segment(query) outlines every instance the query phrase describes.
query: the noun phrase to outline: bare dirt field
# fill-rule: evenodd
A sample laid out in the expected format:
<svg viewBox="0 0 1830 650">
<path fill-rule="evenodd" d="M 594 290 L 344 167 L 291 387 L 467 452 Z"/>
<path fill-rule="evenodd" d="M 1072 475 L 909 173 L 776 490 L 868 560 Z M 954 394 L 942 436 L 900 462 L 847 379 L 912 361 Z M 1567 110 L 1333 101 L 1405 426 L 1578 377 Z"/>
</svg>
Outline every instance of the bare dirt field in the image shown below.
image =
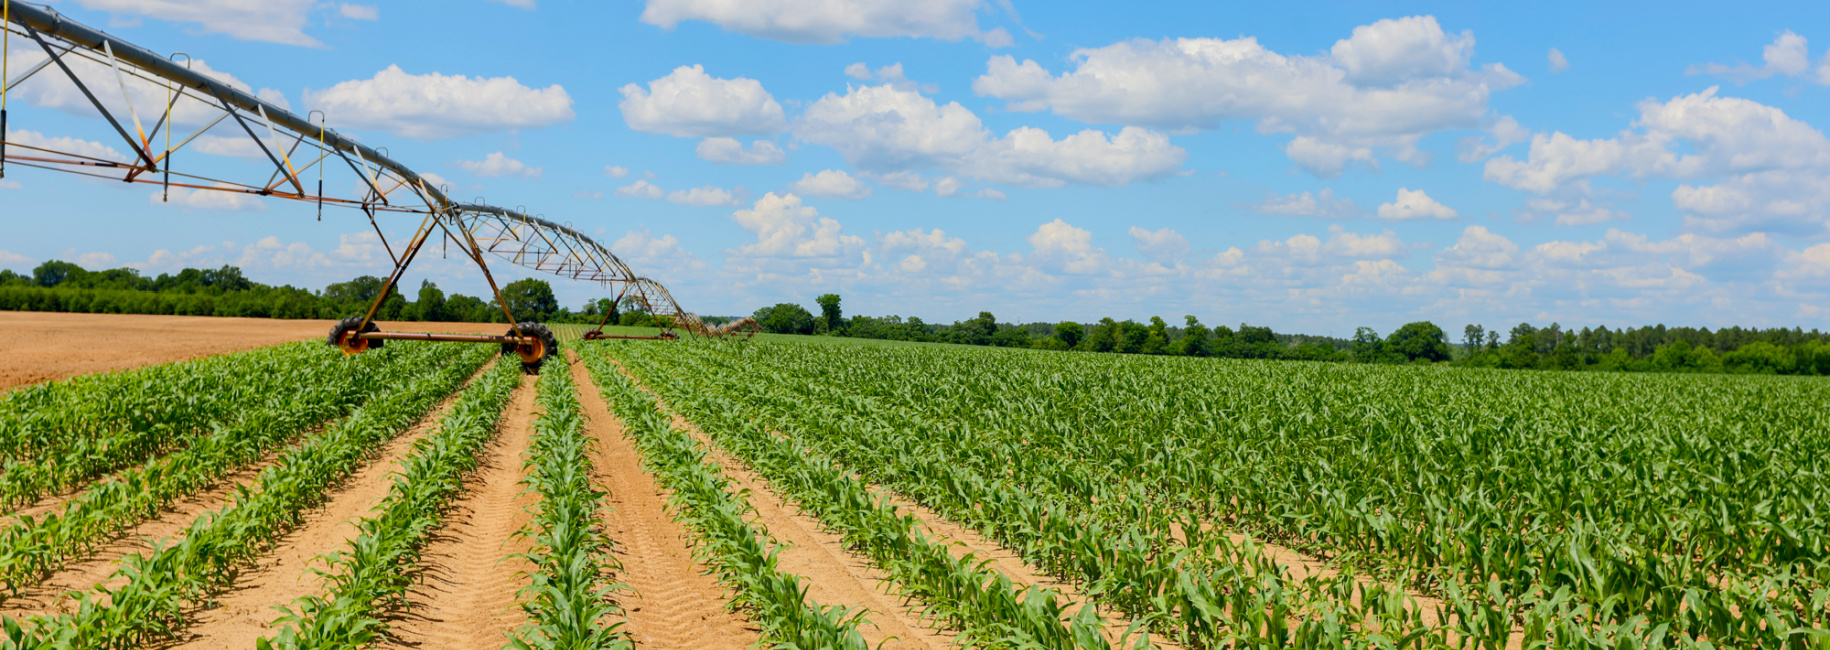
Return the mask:
<svg viewBox="0 0 1830 650">
<path fill-rule="evenodd" d="M 334 320 L 292 320 L 150 315 L 87 314 L 31 312 L 0 312 L 0 372 L 0 393 L 17 386 L 87 374 L 193 359 L 308 339 L 324 339 Z M 384 331 L 424 331 L 499 334 L 507 329 L 501 324 L 386 322 L 379 324 Z"/>
</svg>

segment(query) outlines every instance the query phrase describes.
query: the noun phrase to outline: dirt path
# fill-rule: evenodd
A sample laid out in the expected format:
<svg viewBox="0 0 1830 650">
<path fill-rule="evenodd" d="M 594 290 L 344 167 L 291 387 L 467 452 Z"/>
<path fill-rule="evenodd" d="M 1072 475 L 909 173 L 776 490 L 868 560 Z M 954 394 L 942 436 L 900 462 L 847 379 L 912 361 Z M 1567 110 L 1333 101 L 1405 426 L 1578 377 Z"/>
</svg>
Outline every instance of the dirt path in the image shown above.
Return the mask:
<svg viewBox="0 0 1830 650">
<path fill-rule="evenodd" d="M 778 555 L 777 569 L 802 577 L 808 600 L 822 605 L 869 609 L 868 622 L 858 628 L 872 648 L 937 650 L 953 647 L 955 634 L 922 618 L 918 605 L 904 605 L 902 597 L 894 595 L 893 584 L 866 559 L 847 550 L 841 536 L 825 531 L 816 520 L 785 501 L 760 477 L 754 474 L 740 461 L 724 452 L 698 427 L 670 409 L 669 415 L 675 425 L 691 435 L 738 488 L 750 490 L 749 501 L 757 512 L 757 521 L 786 546 Z M 649 390 L 618 361 L 611 358 L 616 367 L 641 388 Z"/>
<path fill-rule="evenodd" d="M 196 613 L 181 648 L 253 648 L 257 639 L 277 633 L 272 621 L 282 615 L 276 607 L 289 606 L 304 596 L 323 593 L 323 579 L 311 569 L 324 567 L 319 556 L 344 549 L 358 533 L 357 522 L 376 508 L 390 492 L 396 472 L 417 441 L 434 432 L 442 418 L 463 391 L 461 386 L 406 432 L 387 443 L 378 458 L 347 479 L 324 506 L 307 516 L 302 524 L 277 542 L 276 546 L 237 578 L 234 588 L 218 597 L 214 606 Z M 464 385 L 475 379 L 474 374 Z"/>
<path fill-rule="evenodd" d="M 0 311 L 0 330 L 9 334 L 0 338 L 0 385 L 0 394 L 15 386 L 81 375 L 205 357 L 302 340 L 323 339 L 335 321 L 183 316 L 53 313 Z M 383 331 L 429 331 L 500 334 L 506 327 L 494 324 L 381 322 Z"/>
<path fill-rule="evenodd" d="M 532 518 L 527 509 L 537 498 L 519 483 L 524 478 L 523 455 L 529 446 L 535 411 L 535 378 L 526 376 L 505 410 L 498 438 L 490 447 L 474 481 L 421 557 L 425 571 L 421 582 L 408 593 L 410 611 L 400 620 L 394 621 L 388 646 L 446 649 L 468 648 L 500 650 L 508 641 L 506 636 L 526 618 L 518 606 L 517 593 L 528 580 L 522 573 L 533 569 L 524 559 L 510 556 L 529 551 L 530 539 L 515 536 Z"/>
<path fill-rule="evenodd" d="M 591 434 L 597 440 L 592 452 L 601 488 L 607 490 L 609 509 L 603 513 L 605 532 L 614 543 L 614 551 L 624 570 L 617 577 L 634 591 L 618 598 L 626 613 L 626 628 L 638 647 L 669 649 L 741 650 L 752 647 L 758 640 L 758 629 L 742 616 L 728 611 L 724 589 L 703 565 L 693 561 L 689 534 L 666 512 L 666 493 L 642 467 L 639 453 L 627 438 L 620 420 L 613 416 L 582 363 L 571 365 Z"/>
</svg>

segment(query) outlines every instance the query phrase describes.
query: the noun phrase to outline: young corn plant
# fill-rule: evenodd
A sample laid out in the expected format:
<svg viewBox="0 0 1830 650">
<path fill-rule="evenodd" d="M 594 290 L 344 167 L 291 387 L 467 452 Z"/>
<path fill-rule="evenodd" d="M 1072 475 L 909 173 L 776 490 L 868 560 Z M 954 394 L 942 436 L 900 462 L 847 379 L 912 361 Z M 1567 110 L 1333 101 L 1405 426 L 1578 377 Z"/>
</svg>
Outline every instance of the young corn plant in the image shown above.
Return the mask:
<svg viewBox="0 0 1830 650">
<path fill-rule="evenodd" d="M 407 430 L 486 361 L 490 353 L 483 347 L 447 344 L 446 364 L 374 399 L 321 435 L 311 438 L 262 471 L 255 487 L 239 486 L 226 507 L 198 518 L 175 545 L 157 545 L 149 554 L 129 556 L 116 574 L 126 582 L 116 589 L 104 585 L 76 595 L 75 613 L 37 616 L 22 622 L 8 617 L 0 621 L 7 633 L 7 648 L 136 648 L 168 639 L 189 625 L 185 614 L 231 583 L 237 573 L 270 548 L 276 539 L 300 523 L 306 509 L 323 504 L 330 488 L 376 456 L 382 444 Z"/>
<path fill-rule="evenodd" d="M 539 415 L 526 464 L 528 488 L 539 496 L 533 519 L 522 533 L 533 540 L 533 548 L 525 557 L 535 567 L 530 576 L 531 584 L 520 591 L 529 623 L 515 632 L 510 643 L 515 648 L 584 650 L 634 647 L 630 639 L 621 630 L 620 611 L 612 597 L 627 587 L 611 579 L 611 572 L 622 568 L 610 551 L 612 543 L 598 525 L 605 495 L 592 486 L 591 438 L 586 433 L 575 385 L 566 367 L 541 374 L 538 386 Z"/>
<path fill-rule="evenodd" d="M 1055 593 L 1037 588 L 1016 589 L 1007 576 L 987 568 L 975 556 L 955 557 L 944 544 L 928 539 L 914 518 L 904 514 L 818 452 L 789 438 L 774 435 L 766 429 L 732 416 L 741 408 L 690 385 L 696 377 L 657 375 L 643 378 L 667 396 L 669 405 L 702 426 L 723 447 L 767 479 L 770 484 L 811 513 L 887 573 L 903 592 L 923 603 L 927 611 L 962 632 L 962 642 L 980 646 L 1067 649 L 1111 647 L 1096 611 L 1089 606 L 1072 616 L 1058 603 Z M 1138 638 L 1135 647 L 1149 647 L 1148 639 Z"/>
<path fill-rule="evenodd" d="M 443 522 L 468 476 L 476 471 L 484 446 L 496 437 L 503 410 L 523 375 L 518 360 L 501 359 L 464 389 L 440 421 L 436 432 L 416 442 L 377 513 L 357 522 L 359 534 L 346 549 L 325 557 L 327 568 L 321 571 L 329 588 L 327 594 L 303 597 L 276 622 L 284 625 L 275 637 L 257 640 L 259 650 L 312 648 L 321 650 L 366 648 L 382 638 L 388 628 L 383 615 L 406 608 L 405 594 L 415 579 L 421 551 Z"/>
<path fill-rule="evenodd" d="M 221 425 L 187 447 L 93 484 L 42 518 L 20 516 L 0 529 L 0 583 L 10 595 L 81 557 L 179 499 L 219 484 L 229 475 L 257 463 L 272 450 L 299 437 L 310 428 L 350 412 L 385 386 L 403 383 L 440 365 L 443 349 L 426 346 L 402 346 L 352 360 L 348 374 L 301 382 L 292 390 L 250 408 L 231 424 Z"/>
<path fill-rule="evenodd" d="M 857 626 L 865 622 L 866 612 L 837 607 L 824 607 L 807 600 L 801 578 L 776 569 L 777 545 L 746 517 L 754 510 L 687 434 L 673 427 L 669 419 L 658 411 L 655 403 L 613 368 L 606 359 L 587 348 L 584 357 L 592 378 L 624 425 L 643 459 L 643 466 L 671 493 L 670 504 L 682 525 L 694 532 L 701 544 L 695 553 L 733 592 L 733 606 L 743 609 L 761 626 L 763 640 L 783 647 L 843 650 L 870 650 Z"/>
</svg>

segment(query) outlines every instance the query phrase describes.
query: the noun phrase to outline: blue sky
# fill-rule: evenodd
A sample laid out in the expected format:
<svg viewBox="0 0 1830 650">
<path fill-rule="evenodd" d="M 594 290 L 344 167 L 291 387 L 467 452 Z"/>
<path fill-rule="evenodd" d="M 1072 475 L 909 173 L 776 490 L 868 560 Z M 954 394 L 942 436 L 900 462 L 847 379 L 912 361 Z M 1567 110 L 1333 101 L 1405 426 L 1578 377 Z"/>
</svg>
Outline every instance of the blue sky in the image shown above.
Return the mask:
<svg viewBox="0 0 1830 650">
<path fill-rule="evenodd" d="M 1457 332 L 1462 324 L 1830 326 L 1830 28 L 1830 5 L 1778 2 L 1728 11 L 1700 3 L 1306 3 L 1302 7 L 1208 3 L 809 0 L 733 3 L 710 0 L 325 3 L 308 0 L 63 0 L 57 10 L 158 52 L 181 50 L 296 110 L 325 109 L 330 124 L 449 184 L 454 195 L 536 212 L 594 234 L 639 271 L 666 282 L 688 310 L 723 315 L 839 291 L 850 313 L 915 315 L 943 323 L 990 309 L 1004 321 L 1198 315 L 1204 322 L 1268 324 L 1281 331 L 1342 335 L 1426 318 Z M 25 270 L 48 258 L 159 271 L 237 263 L 259 280 L 315 288 L 362 273 L 385 275 L 388 260 L 360 215 L 295 204 L 187 195 L 167 204 L 148 199 L 149 189 L 14 168 L 0 187 L 0 267 Z M 108 147 L 111 131 L 44 76 L 16 90 L 10 137 L 70 137 Z M 480 276 L 456 261 L 433 258 L 408 273 L 472 295 L 484 292 Z M 568 305 L 601 295 L 597 286 L 555 281 Z M 382 227 L 404 237 L 417 222 L 395 217 Z M 254 164 L 223 150 L 216 164 Z"/>
</svg>

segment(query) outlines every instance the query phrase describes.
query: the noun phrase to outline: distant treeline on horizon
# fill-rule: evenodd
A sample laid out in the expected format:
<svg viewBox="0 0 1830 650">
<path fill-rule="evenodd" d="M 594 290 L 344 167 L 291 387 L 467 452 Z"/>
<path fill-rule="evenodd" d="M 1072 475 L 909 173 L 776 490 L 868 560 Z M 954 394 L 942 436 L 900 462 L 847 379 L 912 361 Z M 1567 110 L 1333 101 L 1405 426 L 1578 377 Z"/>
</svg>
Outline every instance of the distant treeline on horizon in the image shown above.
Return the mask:
<svg viewBox="0 0 1830 650">
<path fill-rule="evenodd" d="M 1501 333 L 1476 324 L 1464 327 L 1462 340 L 1454 344 L 1440 327 L 1429 321 L 1411 322 L 1383 337 L 1369 327 L 1360 327 L 1352 339 L 1279 333 L 1265 327 L 1242 323 L 1237 330 L 1225 325 L 1209 327 L 1186 315 L 1182 326 L 1172 326 L 1158 316 L 1144 323 L 1107 317 L 1095 323 L 999 323 L 991 312 L 981 312 L 975 318 L 946 325 L 929 324 L 916 317 L 844 317 L 837 293 L 817 297 L 818 316 L 797 304 L 783 303 L 760 309 L 753 315 L 766 332 L 1073 351 L 1185 356 L 1395 364 L 1451 364 L 1456 366 L 1522 369 L 1830 375 L 1830 333 L 1800 329 L 1696 328 L 1659 325 L 1615 330 L 1603 327 L 1568 330 L 1554 323 L 1543 328 L 1520 322 L 1502 342 Z"/>
<path fill-rule="evenodd" d="M 1458 342 L 1429 320 L 1410 323 L 1385 336 L 1363 326 L 1352 339 L 1282 333 L 1260 326 L 1206 326 L 1190 315 L 1174 326 L 1156 316 L 1143 323 L 1106 317 L 1095 323 L 999 323 L 990 311 L 952 324 L 930 324 L 917 317 L 844 316 L 837 293 L 818 297 L 819 315 L 791 302 L 758 309 L 754 315 L 764 332 L 1053 350 L 1187 356 L 1400 364 L 1448 363 L 1458 366 L 1533 369 L 1830 375 L 1830 335 L 1817 330 L 1667 327 L 1660 325 L 1614 330 L 1602 327 L 1573 330 L 1520 323 L 1506 333 L 1469 324 Z M 289 286 L 270 286 L 247 279 L 237 267 L 190 269 L 150 278 L 131 268 L 91 271 L 67 262 L 49 260 L 27 275 L 0 269 L 0 310 L 89 313 L 196 315 L 293 319 L 336 319 L 365 311 L 382 289 L 384 279 L 365 275 L 315 291 Z M 547 281 L 529 278 L 504 285 L 502 295 L 518 318 L 550 323 L 597 323 L 609 312 L 611 323 L 633 326 L 667 326 L 665 319 L 645 313 L 630 300 L 593 299 L 576 311 L 559 305 Z M 498 302 L 459 294 L 448 296 L 431 281 L 422 281 L 413 301 L 397 290 L 384 302 L 378 318 L 397 321 L 507 322 Z M 722 323 L 730 317 L 703 317 L 708 323 Z"/>
<path fill-rule="evenodd" d="M 152 314 L 297 319 L 337 319 L 366 312 L 381 291 L 386 279 L 367 275 L 329 285 L 320 293 L 291 286 L 272 286 L 248 280 L 239 268 L 226 265 L 218 269 L 184 269 L 178 273 L 147 277 L 131 267 L 92 272 L 69 262 L 47 261 L 27 275 L 0 269 L 0 310 L 87 313 Z M 559 305 L 548 282 L 531 278 L 514 281 L 502 287 L 503 298 L 519 319 L 550 323 L 598 323 L 609 310 L 614 325 L 655 326 L 657 318 L 644 312 L 630 300 L 620 310 L 612 299 L 592 300 L 577 312 Z M 379 320 L 404 321 L 507 323 L 507 318 L 497 301 L 458 294 L 448 296 L 430 280 L 421 282 L 414 300 L 407 300 L 402 286 L 392 293 L 376 315 Z"/>
</svg>

